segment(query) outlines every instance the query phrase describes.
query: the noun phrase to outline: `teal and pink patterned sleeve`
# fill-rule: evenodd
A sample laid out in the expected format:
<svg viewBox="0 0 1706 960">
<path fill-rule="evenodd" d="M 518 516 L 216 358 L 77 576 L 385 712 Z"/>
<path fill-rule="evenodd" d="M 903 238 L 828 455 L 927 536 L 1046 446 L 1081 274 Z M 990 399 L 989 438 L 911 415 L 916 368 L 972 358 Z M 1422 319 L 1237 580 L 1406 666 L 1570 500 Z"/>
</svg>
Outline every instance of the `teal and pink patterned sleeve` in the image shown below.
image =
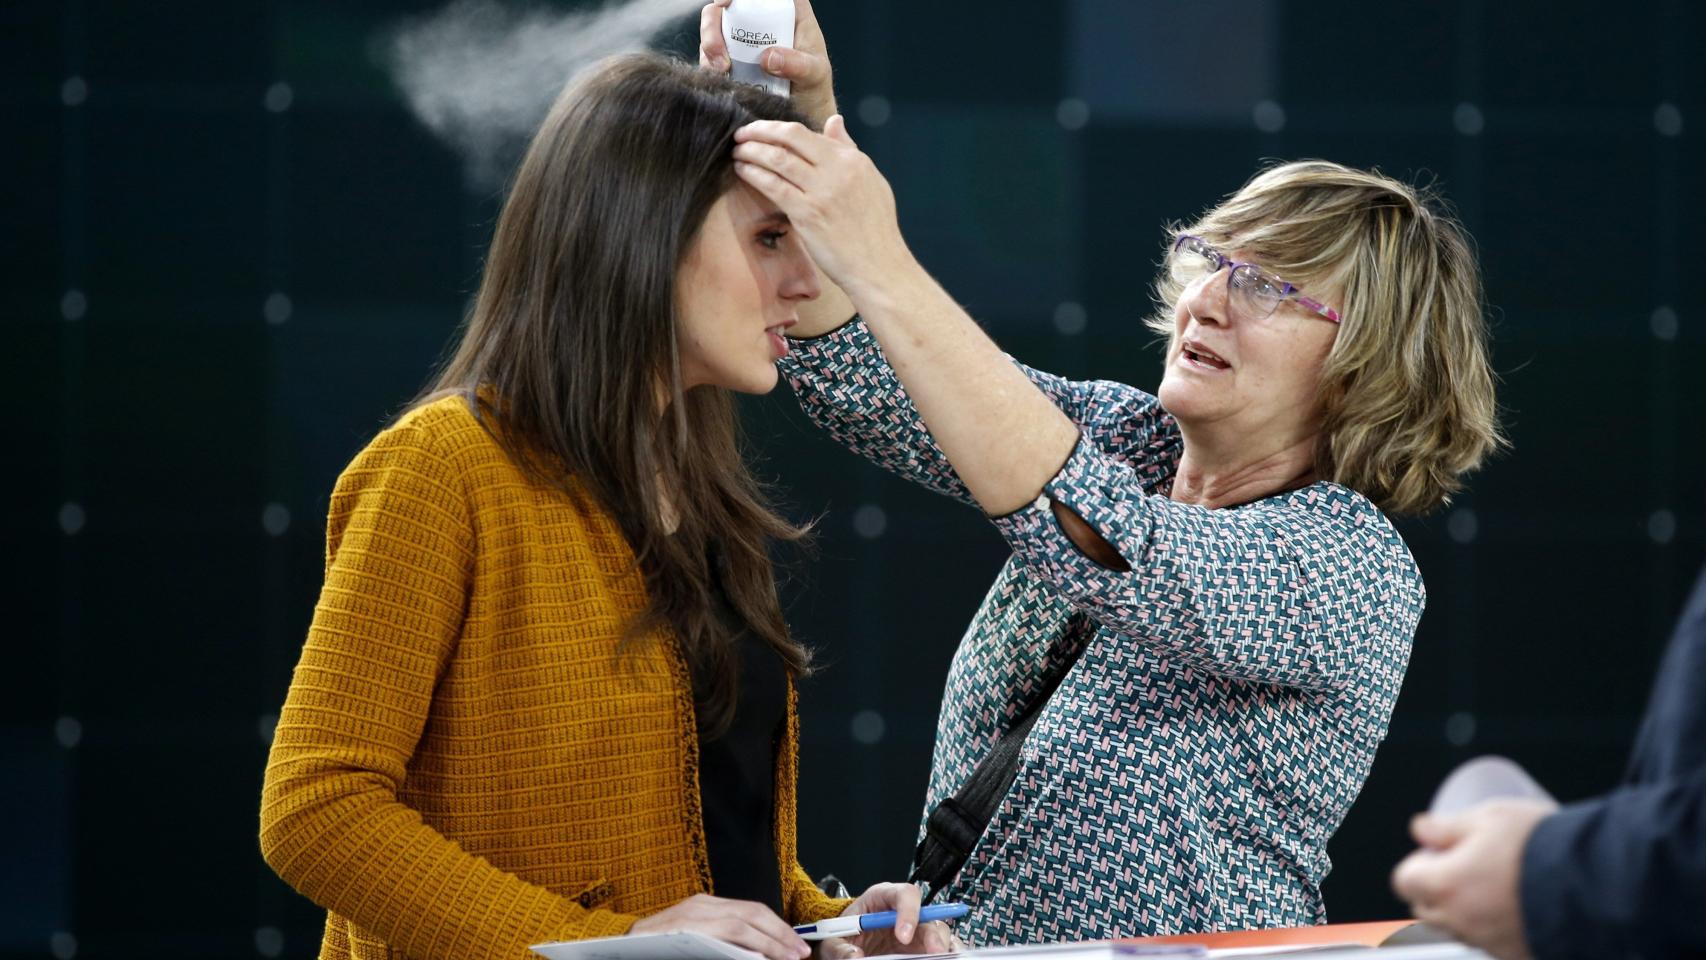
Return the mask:
<svg viewBox="0 0 1706 960">
<path fill-rule="evenodd" d="M 796 341 L 780 366 L 808 417 L 848 449 L 898 475 L 971 506 L 977 506 L 929 432 L 873 334 L 857 316 L 847 324 L 821 337 Z M 1163 486 L 1170 476 L 1179 448 L 1177 429 L 1152 396 L 1130 386 L 1104 381 L 1072 381 L 1017 364 L 1056 405 L 1079 425 L 1090 445 L 1132 467 L 1147 487 Z"/>
<path fill-rule="evenodd" d="M 1408 659 L 1408 645 L 1420 617 L 1424 596 L 1420 576 L 1406 546 L 1386 518 L 1364 497 L 1336 484 L 1319 483 L 1239 507 L 1210 509 L 1149 494 L 1130 466 L 1082 441 L 1034 504 L 993 520 L 1020 562 L 1100 623 L 1135 638 L 1178 661 L 1224 677 L 1312 690 L 1343 690 Z M 1100 534 L 1131 567 L 1127 571 L 1109 569 L 1083 553 L 1059 526 L 1049 501 L 1067 506 Z"/>
<path fill-rule="evenodd" d="M 1312 690 L 1343 689 L 1371 669 L 1402 668 L 1424 601 L 1424 588 L 1409 551 L 1388 520 L 1365 498 L 1339 485 L 1320 483 L 1236 508 L 1210 510 L 1166 498 L 1182 446 L 1176 425 L 1152 395 L 1120 383 L 1068 380 L 1019 365 L 1082 430 L 1079 444 L 1033 505 L 992 520 L 1025 567 L 1103 625 L 1141 640 L 1182 662 L 1222 676 Z M 931 436 L 867 326 L 857 318 L 832 333 L 798 343 L 781 366 L 809 417 L 849 449 L 899 475 L 966 503 L 976 505 Z M 1086 556 L 1062 531 L 1049 504 L 1052 499 L 1076 512 L 1130 564 L 1130 571 L 1113 570 Z"/>
<path fill-rule="evenodd" d="M 929 433 L 876 340 L 860 317 L 823 336 L 792 341 L 790 352 L 778 365 L 808 417 L 849 450 L 900 476 L 973 507 L 975 502 Z"/>
</svg>

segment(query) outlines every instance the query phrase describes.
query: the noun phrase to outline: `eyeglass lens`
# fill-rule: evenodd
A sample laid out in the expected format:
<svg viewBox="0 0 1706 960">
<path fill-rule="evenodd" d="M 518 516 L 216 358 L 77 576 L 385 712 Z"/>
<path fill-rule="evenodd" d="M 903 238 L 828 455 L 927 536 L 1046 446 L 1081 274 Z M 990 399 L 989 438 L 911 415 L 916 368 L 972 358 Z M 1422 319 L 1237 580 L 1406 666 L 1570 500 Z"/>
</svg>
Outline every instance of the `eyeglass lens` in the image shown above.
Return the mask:
<svg viewBox="0 0 1706 960">
<path fill-rule="evenodd" d="M 1273 313 L 1283 298 L 1283 292 L 1252 265 L 1242 264 L 1235 268 L 1229 280 L 1230 288 L 1235 298 L 1249 315 L 1257 319 L 1265 318 Z M 1182 283 L 1189 283 L 1222 268 L 1224 262 L 1218 254 L 1199 240 L 1191 237 L 1179 244 L 1174 252 L 1170 269 L 1174 279 Z"/>
</svg>

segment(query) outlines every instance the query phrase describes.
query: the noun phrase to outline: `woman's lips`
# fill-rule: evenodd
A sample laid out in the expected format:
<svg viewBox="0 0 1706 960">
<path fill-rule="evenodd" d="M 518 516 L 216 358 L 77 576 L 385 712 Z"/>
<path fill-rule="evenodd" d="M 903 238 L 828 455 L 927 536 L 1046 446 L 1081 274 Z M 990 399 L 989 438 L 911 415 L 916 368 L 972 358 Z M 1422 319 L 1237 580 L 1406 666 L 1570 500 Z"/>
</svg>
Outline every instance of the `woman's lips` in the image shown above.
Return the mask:
<svg viewBox="0 0 1706 960">
<path fill-rule="evenodd" d="M 798 320 L 790 319 L 765 329 L 770 339 L 772 348 L 777 360 L 787 356 L 790 351 L 790 347 L 784 334 L 786 330 L 797 324 Z"/>
<path fill-rule="evenodd" d="M 1180 359 L 1193 368 L 1211 371 L 1222 371 L 1231 369 L 1231 364 L 1196 342 L 1187 342 L 1180 347 Z"/>
</svg>

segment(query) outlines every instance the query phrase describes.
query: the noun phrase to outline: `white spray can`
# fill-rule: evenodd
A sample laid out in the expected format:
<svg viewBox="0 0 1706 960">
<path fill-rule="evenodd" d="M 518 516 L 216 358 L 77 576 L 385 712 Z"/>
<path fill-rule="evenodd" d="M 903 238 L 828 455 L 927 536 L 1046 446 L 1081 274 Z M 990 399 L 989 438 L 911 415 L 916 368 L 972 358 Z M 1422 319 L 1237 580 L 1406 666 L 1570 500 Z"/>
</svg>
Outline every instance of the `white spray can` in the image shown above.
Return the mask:
<svg viewBox="0 0 1706 960">
<path fill-rule="evenodd" d="M 732 79 L 762 87 L 785 98 L 790 92 L 790 81 L 766 73 L 760 63 L 765 51 L 773 47 L 792 48 L 794 40 L 795 8 L 793 0 L 732 0 L 722 13 L 723 35 L 730 59 Z"/>
</svg>

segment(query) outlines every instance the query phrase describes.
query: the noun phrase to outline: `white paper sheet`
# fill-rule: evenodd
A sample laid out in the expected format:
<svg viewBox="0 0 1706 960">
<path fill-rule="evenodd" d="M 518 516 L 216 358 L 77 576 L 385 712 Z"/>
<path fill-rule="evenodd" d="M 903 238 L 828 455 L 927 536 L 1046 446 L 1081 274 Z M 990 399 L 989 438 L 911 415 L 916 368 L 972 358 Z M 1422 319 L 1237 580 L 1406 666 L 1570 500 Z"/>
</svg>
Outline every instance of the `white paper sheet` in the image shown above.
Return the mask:
<svg viewBox="0 0 1706 960">
<path fill-rule="evenodd" d="M 699 933 L 679 931 L 666 933 L 633 935 L 538 944 L 530 946 L 533 952 L 551 960 L 766 960 L 759 954 Z"/>
<path fill-rule="evenodd" d="M 1490 755 L 1475 758 L 1459 766 L 1442 783 L 1436 792 L 1429 807 L 1429 812 L 1438 815 L 1455 815 L 1488 800 L 1500 798 L 1525 798 L 1555 802 L 1550 794 L 1533 779 L 1520 765 L 1504 757 Z"/>
</svg>

